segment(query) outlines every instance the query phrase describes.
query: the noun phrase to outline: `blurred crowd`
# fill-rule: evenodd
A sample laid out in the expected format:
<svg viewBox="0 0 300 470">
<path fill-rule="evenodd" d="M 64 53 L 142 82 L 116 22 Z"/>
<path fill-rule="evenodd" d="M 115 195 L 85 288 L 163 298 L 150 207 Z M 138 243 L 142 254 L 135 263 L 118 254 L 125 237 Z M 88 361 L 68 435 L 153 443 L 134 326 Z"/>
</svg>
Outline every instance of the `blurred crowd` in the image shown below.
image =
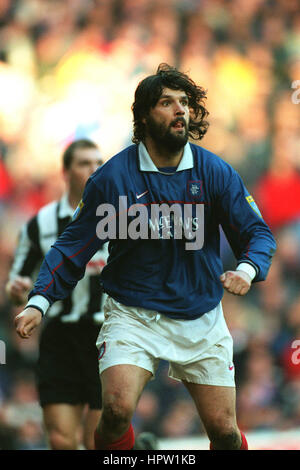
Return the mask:
<svg viewBox="0 0 300 470">
<path fill-rule="evenodd" d="M 278 247 L 267 281 L 253 286 L 249 294 L 243 299 L 225 294 L 223 308 L 233 338 L 237 387 L 237 405 L 239 425 L 245 432 L 261 429 L 287 429 L 300 426 L 300 346 L 295 347 L 300 338 L 300 107 L 292 99 L 292 84 L 300 78 L 300 0 L 56 0 L 0 0 L 0 340 L 6 344 L 6 364 L 0 364 L 0 449 L 46 449 L 46 445 L 34 381 L 34 370 L 37 356 L 38 332 L 29 340 L 20 340 L 14 332 L 13 319 L 19 310 L 9 304 L 4 290 L 20 226 L 45 203 L 60 196 L 63 189 L 60 163 L 63 148 L 75 138 L 89 137 L 99 145 L 105 160 L 131 142 L 133 93 L 139 81 L 155 71 L 160 62 L 166 62 L 187 73 L 207 90 L 210 128 L 200 144 L 222 157 L 240 173 L 276 238 Z M 162 362 L 155 381 L 150 382 L 140 401 L 134 419 L 135 431 L 152 430 L 162 437 L 177 437 L 195 435 L 204 432 L 192 402 L 182 385 L 167 378 L 167 364 Z M 225 269 L 232 269 L 236 264 L 226 240 L 222 237 L 222 253 Z"/>
</svg>

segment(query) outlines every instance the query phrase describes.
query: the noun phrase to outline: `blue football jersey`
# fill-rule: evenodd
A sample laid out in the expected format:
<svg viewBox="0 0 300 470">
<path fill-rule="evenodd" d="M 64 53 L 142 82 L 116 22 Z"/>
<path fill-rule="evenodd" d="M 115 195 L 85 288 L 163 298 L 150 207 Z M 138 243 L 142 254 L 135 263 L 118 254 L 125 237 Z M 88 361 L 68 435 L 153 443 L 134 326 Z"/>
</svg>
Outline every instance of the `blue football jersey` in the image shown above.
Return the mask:
<svg viewBox="0 0 300 470">
<path fill-rule="evenodd" d="M 221 225 L 239 264 L 246 262 L 254 268 L 256 273 L 253 282 L 265 280 L 276 247 L 276 243 L 257 206 L 236 171 L 218 156 L 195 144 L 187 143 L 179 167 L 158 169 L 152 161 L 144 145 L 138 145 L 132 145 L 110 159 L 90 177 L 86 185 L 82 200 L 74 214 L 72 221 L 47 254 L 34 287 L 29 296 L 29 304 L 37 305 L 42 295 L 44 310 L 55 301 L 66 297 L 84 274 L 86 265 L 95 252 L 109 239 L 109 257 L 101 275 L 101 284 L 106 293 L 125 305 L 147 308 L 177 319 L 190 319 L 197 318 L 215 307 L 223 297 L 223 288 L 219 278 L 223 271 L 220 255 L 220 239 L 219 226 Z"/>
</svg>

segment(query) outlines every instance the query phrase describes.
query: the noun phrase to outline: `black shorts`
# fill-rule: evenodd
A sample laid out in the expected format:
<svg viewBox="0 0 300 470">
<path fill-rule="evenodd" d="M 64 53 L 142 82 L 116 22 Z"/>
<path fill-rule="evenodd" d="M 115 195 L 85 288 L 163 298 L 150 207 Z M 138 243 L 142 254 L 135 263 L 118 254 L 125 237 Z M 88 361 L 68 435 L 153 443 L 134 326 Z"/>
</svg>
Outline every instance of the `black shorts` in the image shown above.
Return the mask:
<svg viewBox="0 0 300 470">
<path fill-rule="evenodd" d="M 90 409 L 101 409 L 101 385 L 98 366 L 98 351 L 95 344 L 99 333 L 100 327 L 86 320 L 81 320 L 76 323 L 63 323 L 58 319 L 46 319 L 47 322 L 41 332 L 39 357 L 37 365 L 37 385 L 41 407 L 45 406 L 46 404 L 65 403 L 73 405 L 80 404 L 89 404 Z"/>
</svg>

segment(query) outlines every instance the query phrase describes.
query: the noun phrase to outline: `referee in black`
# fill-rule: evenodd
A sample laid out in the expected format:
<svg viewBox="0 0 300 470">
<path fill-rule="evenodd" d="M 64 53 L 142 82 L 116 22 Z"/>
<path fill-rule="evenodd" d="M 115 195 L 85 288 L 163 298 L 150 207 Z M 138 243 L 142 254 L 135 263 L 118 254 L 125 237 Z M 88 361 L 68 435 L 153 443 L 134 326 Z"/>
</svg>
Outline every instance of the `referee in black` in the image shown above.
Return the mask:
<svg viewBox="0 0 300 470">
<path fill-rule="evenodd" d="M 107 259 L 107 243 L 102 250 L 98 251 L 88 264 L 84 278 L 80 281 L 67 299 L 55 303 L 47 313 L 40 336 L 39 355 L 37 367 L 37 386 L 49 445 L 52 450 L 73 450 L 83 446 L 87 449 L 94 449 L 94 430 L 99 420 L 101 411 L 101 388 L 98 367 L 98 352 L 95 344 L 103 319 L 102 307 L 105 295 L 101 291 L 99 277 Z M 22 228 L 6 289 L 9 299 L 18 306 L 26 303 L 28 293 L 46 253 L 70 221 L 82 195 L 87 179 L 102 163 L 98 147 L 90 140 L 83 139 L 72 142 L 66 149 L 63 155 L 63 172 L 66 185 L 66 190 L 61 199 L 45 206 Z"/>
</svg>

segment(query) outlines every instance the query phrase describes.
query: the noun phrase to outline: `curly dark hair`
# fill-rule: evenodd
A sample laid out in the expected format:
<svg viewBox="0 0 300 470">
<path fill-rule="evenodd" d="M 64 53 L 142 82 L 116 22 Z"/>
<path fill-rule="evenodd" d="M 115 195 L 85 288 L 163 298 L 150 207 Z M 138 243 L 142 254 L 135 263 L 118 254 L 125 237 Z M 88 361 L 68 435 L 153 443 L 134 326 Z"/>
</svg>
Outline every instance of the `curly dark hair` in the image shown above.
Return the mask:
<svg viewBox="0 0 300 470">
<path fill-rule="evenodd" d="M 133 134 L 132 141 L 137 144 L 145 139 L 145 124 L 141 121 L 157 103 L 161 95 L 164 88 L 169 88 L 175 90 L 182 90 L 187 94 L 189 101 L 189 107 L 191 111 L 189 126 L 189 136 L 195 140 L 199 140 L 203 138 L 210 124 L 205 120 L 209 113 L 204 106 L 204 101 L 206 98 L 206 91 L 201 87 L 196 85 L 190 77 L 165 63 L 159 65 L 155 75 L 149 76 L 140 82 L 135 92 L 135 99 L 131 108 L 133 113 Z"/>
</svg>

